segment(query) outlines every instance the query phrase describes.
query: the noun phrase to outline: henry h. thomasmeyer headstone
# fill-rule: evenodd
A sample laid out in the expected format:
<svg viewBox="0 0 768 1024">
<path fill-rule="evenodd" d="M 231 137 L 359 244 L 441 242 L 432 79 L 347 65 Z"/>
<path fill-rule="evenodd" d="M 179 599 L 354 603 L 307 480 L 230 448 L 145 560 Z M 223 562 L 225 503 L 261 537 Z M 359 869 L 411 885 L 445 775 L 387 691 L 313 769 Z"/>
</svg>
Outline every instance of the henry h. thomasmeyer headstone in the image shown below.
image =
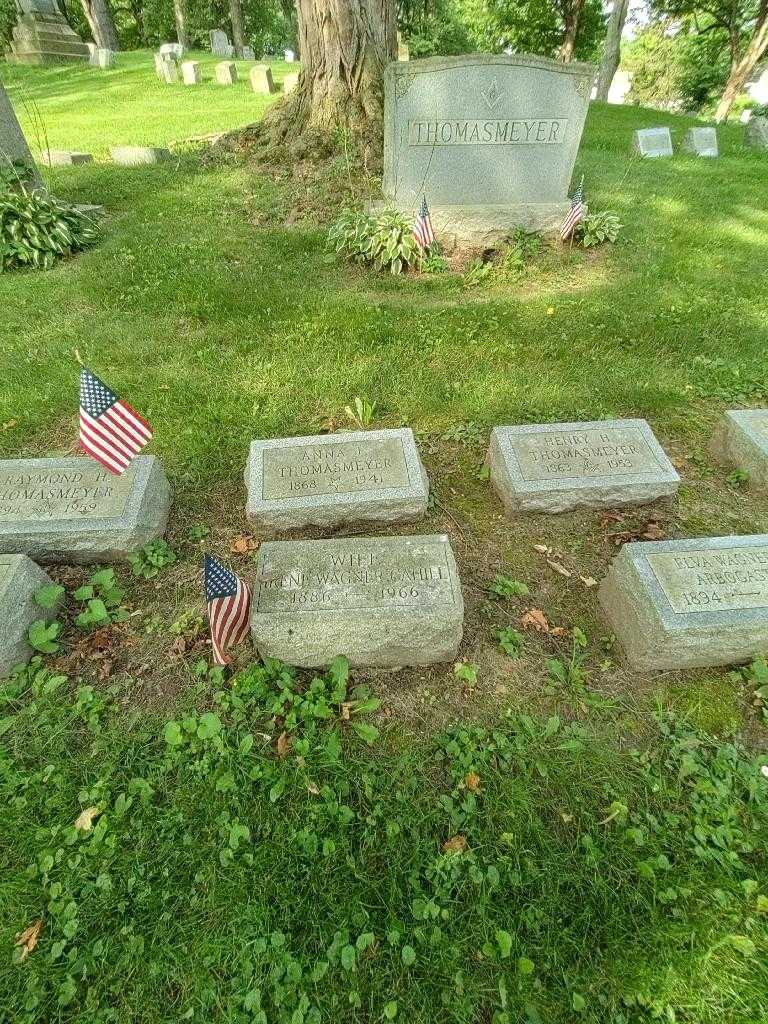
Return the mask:
<svg viewBox="0 0 768 1024">
<path fill-rule="evenodd" d="M 28 175 L 32 177 L 33 183 L 38 186 L 42 184 L 35 164 L 25 138 L 22 132 L 10 101 L 0 82 L 0 169 L 7 171 L 12 167 L 20 171 L 26 167 Z M 24 177 L 20 172 L 19 176 Z"/>
<path fill-rule="evenodd" d="M 493 244 L 518 225 L 531 230 L 553 231 L 559 227 L 568 208 L 568 191 L 589 103 L 596 68 L 587 63 L 560 63 L 543 58 L 501 54 L 478 54 L 390 63 L 385 76 L 384 202 L 413 215 L 424 193 L 428 202 L 435 230 L 441 240 L 463 240 L 478 244 Z"/>
</svg>

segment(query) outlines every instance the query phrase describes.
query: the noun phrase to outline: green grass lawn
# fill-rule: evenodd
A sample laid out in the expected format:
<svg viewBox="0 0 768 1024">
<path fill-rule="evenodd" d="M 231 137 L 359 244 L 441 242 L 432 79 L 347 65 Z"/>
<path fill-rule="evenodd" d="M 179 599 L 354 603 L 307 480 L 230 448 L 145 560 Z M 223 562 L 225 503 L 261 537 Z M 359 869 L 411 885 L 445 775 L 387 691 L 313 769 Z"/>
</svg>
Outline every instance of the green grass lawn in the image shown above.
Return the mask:
<svg viewBox="0 0 768 1024">
<path fill-rule="evenodd" d="M 162 86 L 148 53 L 120 55 L 117 70 L 0 68 L 14 100 L 33 100 L 53 147 L 93 151 L 95 164 L 50 172 L 50 187 L 68 199 L 105 205 L 104 239 L 97 248 L 49 272 L 0 277 L 0 455 L 73 452 L 77 440 L 77 347 L 87 363 L 151 420 L 175 495 L 168 540 L 178 559 L 147 580 L 115 567 L 127 619 L 90 632 L 74 622 L 88 569 L 53 570 L 68 592 L 61 649 L 0 689 L 0 947 L 0 1020 L 32 1022 L 376 1022 L 484 1024 L 763 1024 L 768 1018 L 768 782 L 759 772 L 768 745 L 755 672 L 716 670 L 638 675 L 627 666 L 580 577 L 601 579 L 621 539 L 647 534 L 673 537 L 768 531 L 768 501 L 713 460 L 708 442 L 722 410 L 768 399 L 768 157 L 743 149 L 738 125 L 722 129 L 720 160 L 633 161 L 628 150 L 633 128 L 668 123 L 677 137 L 692 120 L 636 108 L 592 107 L 577 165 L 593 209 L 615 208 L 625 226 L 618 244 L 598 252 L 546 248 L 517 281 L 496 279 L 469 289 L 456 273 L 398 279 L 326 262 L 323 228 L 310 213 L 349 190 L 343 161 L 298 184 L 260 173 L 240 154 L 204 161 L 181 140 L 252 122 L 265 108 L 244 82 L 230 88 Z M 451 666 L 386 675 L 335 669 L 319 681 L 239 658 L 233 680 L 208 669 L 199 562 L 208 549 L 247 576 L 250 556 L 231 552 L 232 540 L 247 532 L 242 472 L 250 438 L 310 433 L 330 419 L 345 426 L 344 408 L 357 395 L 376 402 L 375 425 L 414 427 L 436 499 L 414 533 L 449 533 L 459 562 L 467 606 L 461 673 Z M 685 480 L 677 504 L 610 517 L 587 512 L 507 521 L 481 469 L 491 425 L 618 416 L 646 416 Z M 109 144 L 172 143 L 178 159 L 158 167 L 126 170 L 106 162 Z M 567 635 L 525 633 L 520 619 L 535 606 Z M 497 573 L 527 583 L 529 595 L 502 599 L 488 593 Z M 20 963 L 13 937 L 41 918 L 38 946 Z M 513 628 L 522 638 L 515 657 L 501 649 L 496 634 Z M 532 545 L 546 544 L 572 575 L 555 572 Z M 88 807 L 100 810 L 89 832 L 73 826 Z"/>
</svg>

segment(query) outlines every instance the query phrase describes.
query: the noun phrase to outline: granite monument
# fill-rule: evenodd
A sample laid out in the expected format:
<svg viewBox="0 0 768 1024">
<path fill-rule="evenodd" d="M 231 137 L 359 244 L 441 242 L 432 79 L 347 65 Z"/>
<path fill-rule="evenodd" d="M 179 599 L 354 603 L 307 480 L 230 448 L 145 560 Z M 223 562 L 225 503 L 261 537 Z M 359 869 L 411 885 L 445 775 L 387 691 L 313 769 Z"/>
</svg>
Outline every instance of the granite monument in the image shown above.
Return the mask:
<svg viewBox="0 0 768 1024">
<path fill-rule="evenodd" d="M 17 20 L 12 32 L 7 58 L 9 62 L 21 64 L 48 65 L 78 62 L 89 62 L 89 48 L 71 28 L 56 0 L 16 0 Z"/>
</svg>

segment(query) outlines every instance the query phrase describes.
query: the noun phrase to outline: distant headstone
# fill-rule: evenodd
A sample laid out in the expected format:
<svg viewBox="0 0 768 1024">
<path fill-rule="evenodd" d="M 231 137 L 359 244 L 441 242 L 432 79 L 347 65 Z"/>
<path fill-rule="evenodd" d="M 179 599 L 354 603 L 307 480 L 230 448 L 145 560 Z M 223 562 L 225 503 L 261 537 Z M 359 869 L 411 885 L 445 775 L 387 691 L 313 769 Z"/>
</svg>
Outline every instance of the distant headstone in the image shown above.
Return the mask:
<svg viewBox="0 0 768 1024">
<path fill-rule="evenodd" d="M 749 476 L 749 483 L 759 489 L 768 489 L 768 409 L 726 410 L 720 424 L 715 432 L 711 446 L 713 454 L 721 461 L 730 467 L 745 470 Z"/>
<path fill-rule="evenodd" d="M 266 65 L 258 65 L 250 71 L 249 78 L 252 89 L 255 93 L 270 94 L 274 94 L 276 90 L 272 75 L 271 68 Z"/>
<path fill-rule="evenodd" d="M 98 46 L 93 42 L 87 42 L 86 45 L 88 49 L 88 61 L 91 66 L 96 66 L 97 62 Z"/>
<path fill-rule="evenodd" d="M 69 25 L 59 5 L 58 0 L 17 0 L 17 22 L 12 31 L 8 60 L 13 63 L 22 64 L 45 65 L 85 62 L 89 61 L 89 49 Z"/>
<path fill-rule="evenodd" d="M 683 150 L 704 157 L 715 157 L 719 156 L 717 132 L 714 127 L 695 127 L 688 130 L 683 138 L 682 145 Z"/>
<path fill-rule="evenodd" d="M 35 603 L 34 596 L 42 587 L 52 583 L 50 577 L 25 555 L 0 555 L 0 678 L 5 677 L 13 667 L 28 660 L 32 653 L 27 639 L 29 627 L 37 620 L 48 621 L 55 617 L 57 606 L 45 609 Z"/>
<path fill-rule="evenodd" d="M 242 51 L 243 55 L 243 60 L 248 61 L 255 61 L 255 52 L 253 48 L 249 46 L 244 46 Z"/>
<path fill-rule="evenodd" d="M 486 246 L 506 238 L 515 227 L 546 231 L 558 230 L 569 207 L 567 194 L 586 116 L 596 67 L 579 62 L 561 63 L 543 58 L 503 54 L 475 54 L 390 63 L 385 73 L 384 205 L 397 208 L 411 219 L 425 189 L 437 238 L 450 247 L 457 241 Z"/>
<path fill-rule="evenodd" d="M 200 63 L 196 61 L 184 61 L 181 65 L 183 83 L 186 85 L 196 85 L 200 84 L 202 80 Z"/>
<path fill-rule="evenodd" d="M 248 495 L 247 516 L 262 529 L 276 532 L 313 525 L 327 527 L 362 521 L 398 523 L 417 520 L 426 513 L 429 488 L 428 478 L 421 463 L 412 430 L 405 428 L 254 441 L 251 445 L 246 473 Z"/>
<path fill-rule="evenodd" d="M 293 50 L 289 49 L 284 49 L 284 59 L 286 63 L 293 63 L 295 60 L 295 54 Z"/>
<path fill-rule="evenodd" d="M 178 82 L 179 74 L 178 64 L 172 59 L 167 60 L 163 59 L 161 67 L 161 72 L 160 76 L 162 81 L 166 84 L 174 84 Z"/>
<path fill-rule="evenodd" d="M 211 50 L 213 55 L 222 57 L 226 57 L 230 56 L 230 45 L 228 37 L 226 33 L 220 30 L 213 30 L 209 33 Z"/>
<path fill-rule="evenodd" d="M 112 50 L 104 48 L 98 48 L 96 55 L 96 66 L 101 69 L 112 69 L 115 65 L 115 54 Z"/>
<path fill-rule="evenodd" d="M 252 604 L 251 631 L 259 653 L 300 667 L 317 667 L 329 664 L 336 656 L 345 655 L 352 665 L 396 668 L 454 660 L 463 632 L 463 600 L 457 569 L 448 538 L 444 535 L 274 542 L 263 542 L 259 551 Z"/>
<path fill-rule="evenodd" d="M 768 534 L 624 544 L 599 589 L 601 607 L 623 647 L 633 668 L 638 670 L 679 669 L 722 665 L 746 661 L 768 651 Z"/>
<path fill-rule="evenodd" d="M 158 52 L 162 55 L 167 55 L 171 57 L 176 61 L 180 61 L 184 53 L 183 46 L 179 42 L 175 43 L 166 43 L 161 45 Z"/>
<path fill-rule="evenodd" d="M 619 69 L 615 73 L 608 92 L 607 100 L 608 104 L 623 105 L 632 87 L 633 73 Z"/>
<path fill-rule="evenodd" d="M 745 142 L 747 146 L 759 149 L 768 149 L 768 117 L 764 116 L 755 116 L 754 113 L 746 125 L 745 134 Z"/>
<path fill-rule="evenodd" d="M 291 93 L 297 87 L 299 80 L 299 73 L 292 73 L 285 76 L 283 83 L 284 94 Z"/>
<path fill-rule="evenodd" d="M 26 168 L 26 173 L 32 184 L 38 187 L 42 187 L 42 181 L 8 96 L 0 81 L 0 167 L 5 170 Z"/>
<path fill-rule="evenodd" d="M 641 129 L 633 132 L 633 151 L 643 157 L 654 158 L 665 157 L 674 155 L 670 130 L 666 126 L 658 128 Z"/>
<path fill-rule="evenodd" d="M 171 158 L 169 149 L 159 147 L 126 146 L 110 147 L 110 156 L 114 163 L 125 166 L 155 165 Z"/>
<path fill-rule="evenodd" d="M 41 153 L 40 159 L 41 163 L 51 167 L 56 166 L 65 166 L 85 164 L 93 161 L 92 154 L 81 152 L 58 150 L 46 150 Z"/>
<path fill-rule="evenodd" d="M 681 480 L 644 419 L 617 420 L 496 427 L 492 432 L 487 459 L 492 483 L 509 515 L 525 512 L 562 512 L 582 507 L 593 508 L 641 505 L 676 493 Z"/>
<path fill-rule="evenodd" d="M 121 476 L 112 475 L 92 459 L 75 457 L 0 461 L 0 554 L 25 553 L 41 561 L 70 563 L 107 562 L 123 558 L 165 532 L 170 504 L 170 488 L 161 464 L 154 456 L 138 456 Z"/>
<path fill-rule="evenodd" d="M 215 75 L 217 84 L 229 86 L 235 84 L 238 78 L 236 65 L 232 62 L 227 61 L 219 63 L 215 66 Z"/>
</svg>

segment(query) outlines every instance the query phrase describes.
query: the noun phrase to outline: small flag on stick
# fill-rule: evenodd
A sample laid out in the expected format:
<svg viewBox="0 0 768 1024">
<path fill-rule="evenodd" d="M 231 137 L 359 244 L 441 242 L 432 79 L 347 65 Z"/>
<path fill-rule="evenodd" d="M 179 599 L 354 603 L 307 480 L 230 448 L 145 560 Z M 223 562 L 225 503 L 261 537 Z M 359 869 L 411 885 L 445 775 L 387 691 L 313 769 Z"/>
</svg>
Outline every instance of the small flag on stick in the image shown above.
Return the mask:
<svg viewBox="0 0 768 1024">
<path fill-rule="evenodd" d="M 565 241 L 572 237 L 576 226 L 583 220 L 585 212 L 584 199 L 584 191 L 583 187 L 584 179 L 582 176 L 581 182 L 573 194 L 570 201 L 571 205 L 561 228 L 561 240 Z"/>
<path fill-rule="evenodd" d="M 154 435 L 148 423 L 126 403 L 121 401 L 97 376 L 82 366 L 80 380 L 80 422 L 79 437 L 81 447 L 113 474 L 120 475 L 126 470 L 135 456 L 143 449 Z"/>
<path fill-rule="evenodd" d="M 250 585 L 210 556 L 206 554 L 204 566 L 205 589 L 214 659 L 217 665 L 226 665 L 231 660 L 227 653 L 229 647 L 237 644 L 243 640 L 248 633 L 252 591 Z"/>
<path fill-rule="evenodd" d="M 423 251 L 425 250 L 436 241 L 426 198 L 424 195 L 413 229 L 413 235 L 417 243 Z"/>
</svg>

